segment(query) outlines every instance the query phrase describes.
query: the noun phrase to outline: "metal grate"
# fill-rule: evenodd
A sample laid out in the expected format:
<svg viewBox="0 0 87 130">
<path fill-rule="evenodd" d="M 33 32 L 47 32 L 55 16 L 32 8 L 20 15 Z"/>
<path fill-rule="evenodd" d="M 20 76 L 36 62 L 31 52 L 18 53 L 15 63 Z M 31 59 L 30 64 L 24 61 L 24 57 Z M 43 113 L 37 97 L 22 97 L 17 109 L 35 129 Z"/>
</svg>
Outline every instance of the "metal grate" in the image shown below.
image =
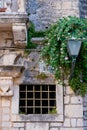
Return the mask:
<svg viewBox="0 0 87 130">
<path fill-rule="evenodd" d="M 49 114 L 49 112 L 56 108 L 56 85 L 20 85 L 20 98 L 19 105 L 20 113 L 29 114 Z"/>
</svg>

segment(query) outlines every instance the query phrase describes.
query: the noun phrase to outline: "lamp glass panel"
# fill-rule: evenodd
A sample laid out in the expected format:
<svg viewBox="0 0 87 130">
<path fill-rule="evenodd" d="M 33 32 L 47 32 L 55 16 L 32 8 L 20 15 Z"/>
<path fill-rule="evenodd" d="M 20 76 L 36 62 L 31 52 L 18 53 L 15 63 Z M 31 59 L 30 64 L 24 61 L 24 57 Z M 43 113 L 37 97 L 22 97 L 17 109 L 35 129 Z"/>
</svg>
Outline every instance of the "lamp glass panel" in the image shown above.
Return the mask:
<svg viewBox="0 0 87 130">
<path fill-rule="evenodd" d="M 80 49 L 81 45 L 81 41 L 79 40 L 71 40 L 73 39 L 69 40 L 67 45 L 68 51 L 70 56 L 78 56 Z"/>
</svg>

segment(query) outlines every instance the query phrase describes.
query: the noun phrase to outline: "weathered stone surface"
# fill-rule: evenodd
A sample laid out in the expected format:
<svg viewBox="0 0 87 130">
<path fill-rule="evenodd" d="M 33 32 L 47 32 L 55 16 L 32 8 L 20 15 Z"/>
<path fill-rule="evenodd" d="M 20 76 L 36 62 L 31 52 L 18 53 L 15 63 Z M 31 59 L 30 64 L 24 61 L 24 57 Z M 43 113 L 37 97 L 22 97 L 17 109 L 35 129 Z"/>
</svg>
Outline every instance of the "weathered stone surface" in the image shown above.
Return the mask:
<svg viewBox="0 0 87 130">
<path fill-rule="evenodd" d="M 69 85 L 68 87 L 67 85 L 66 90 L 66 94 L 68 94 L 73 95 L 74 93 L 74 92 Z"/>
<path fill-rule="evenodd" d="M 15 128 L 20 127 L 24 127 L 24 123 L 13 123 L 13 127 L 17 127 Z"/>
<path fill-rule="evenodd" d="M 9 24 L 7 28 L 5 25 L 2 24 L 2 25 L 0 26 L 0 47 L 9 47 L 12 46 L 13 43 L 12 31 L 11 31 L 11 28 Z M 7 29 L 9 29 L 7 30 Z M 4 26 L 4 27 L 3 27 Z M 5 28 L 4 28 L 5 27 Z"/>
<path fill-rule="evenodd" d="M 42 31 L 48 28 L 50 24 L 54 23 L 55 22 L 60 18 L 64 16 L 75 15 L 79 15 L 79 7 L 78 9 L 79 2 L 78 0 L 74 1 L 69 0 L 63 1 L 65 0 L 61 1 L 63 0 L 58 1 L 60 0 L 48 0 L 44 1 L 46 0 L 40 1 L 42 0 L 37 0 L 31 1 L 33 0 L 27 0 L 27 4 L 28 2 L 29 6 L 27 6 L 27 12 L 29 12 L 30 16 L 29 14 L 29 19 L 34 23 L 35 27 L 35 28 L 37 31 L 42 30 Z"/>
<path fill-rule="evenodd" d="M 3 56 L 3 65 L 13 65 L 16 57 L 17 57 L 17 54 L 15 53 L 11 53 L 11 52 Z"/>
<path fill-rule="evenodd" d="M 24 70 L 24 66 L 18 65 L 10 65 L 4 66 L 6 65 L 0 65 L 0 76 L 3 77 L 3 76 L 6 77 L 19 77 L 19 76 Z"/>
<path fill-rule="evenodd" d="M 8 98 L 2 97 L 2 107 L 10 107 L 11 103 L 9 99 Z"/>
<path fill-rule="evenodd" d="M 60 130 L 57 128 L 50 128 L 50 130 Z"/>
<path fill-rule="evenodd" d="M 76 125 L 77 121 L 76 119 L 71 119 L 71 127 L 75 127 L 76 129 L 76 127 L 77 123 Z"/>
<path fill-rule="evenodd" d="M 11 122 L 2 122 L 2 128 L 4 127 L 7 128 L 5 127 L 10 128 L 11 128 Z"/>
<path fill-rule="evenodd" d="M 18 0 L 18 12 L 26 12 L 25 9 L 25 1 L 23 0 Z"/>
<path fill-rule="evenodd" d="M 12 31 L 13 29 L 14 40 L 14 44 L 17 46 L 21 47 L 25 47 L 27 42 L 26 41 L 26 32 L 27 32 L 26 28 L 26 24 L 24 23 L 15 23 L 14 25 L 13 23 Z"/>
<path fill-rule="evenodd" d="M 24 130 L 24 128 L 20 128 L 20 130 Z"/>
<path fill-rule="evenodd" d="M 62 123 L 50 123 L 50 127 L 57 127 L 62 126 Z"/>
<path fill-rule="evenodd" d="M 4 107 L 2 111 L 3 114 L 9 114 L 10 112 L 10 108 L 6 107 Z"/>
<path fill-rule="evenodd" d="M 78 118 L 83 117 L 83 109 L 82 105 L 66 105 L 65 108 L 65 116 L 69 118 L 71 117 L 75 117 L 73 118 L 77 117 Z M 78 111 L 79 109 L 79 113 Z"/>
<path fill-rule="evenodd" d="M 12 77 L 0 77 L 0 88 L 3 93 L 7 92 L 7 91 L 11 90 L 11 88 L 13 85 Z"/>
<path fill-rule="evenodd" d="M 9 98 L 5 97 L 1 97 L 0 102 L 0 126 L 2 125 L 3 126 L 0 130 L 40 130 L 83 130 L 83 116 L 82 101 L 81 97 L 75 96 L 74 93 L 70 87 L 69 87 L 67 81 L 66 84 L 64 102 L 64 107 L 63 104 L 63 89 L 59 89 L 60 86 L 57 86 L 57 102 L 56 102 L 58 106 L 57 110 L 58 114 L 54 115 L 19 115 L 19 84 L 23 83 L 46 84 L 55 84 L 55 80 L 53 74 L 49 72 L 51 71 L 44 70 L 44 65 L 41 65 L 40 58 L 39 54 L 41 53 L 36 50 L 34 50 L 26 57 L 23 56 L 25 55 L 21 55 L 19 59 L 17 61 L 17 57 L 14 56 L 16 55 L 11 55 L 14 53 L 9 52 L 9 56 L 6 52 L 0 54 L 0 75 L 5 76 L 11 76 L 13 77 L 14 87 L 14 96 Z M 79 6 L 79 0 L 37 0 L 31 1 L 33 0 L 27 0 L 29 4 L 29 11 L 30 15 L 29 16 L 35 25 L 35 29 L 39 31 L 39 29 L 43 31 L 49 27 L 49 25 L 55 22 L 60 18 L 64 16 L 72 15 L 79 16 L 79 11 L 78 4 Z M 26 43 L 26 23 L 28 19 L 28 18 L 24 11 L 24 0 L 19 0 L 19 7 L 18 5 L 18 1 L 16 0 L 12 0 L 12 7 L 11 9 L 16 12 L 12 14 L 0 13 L 0 47 L 11 47 L 15 44 L 14 48 L 15 47 L 19 47 L 21 48 L 25 47 Z M 86 107 L 87 103 L 87 99 L 84 99 L 84 103 L 85 109 L 84 107 L 85 130 L 87 129 L 87 124 L 86 120 L 87 118 Z M 45 80 L 38 78 L 37 79 L 38 75 L 39 74 L 44 71 L 47 76 L 48 76 Z M 9 89 L 8 83 L 2 88 L 1 86 L 1 91 L 8 91 Z M 38 41 L 37 45 L 38 44 L 41 44 L 42 41 L 37 39 L 33 39 L 34 42 Z M 21 73 L 22 69 L 21 70 L 22 64 L 25 68 L 25 71 Z M 4 61 L 1 55 L 6 54 L 6 56 L 4 56 Z M 64 109 L 64 116 L 65 118 L 63 120 L 63 107 Z M 38 47 L 40 50 L 42 45 Z M 18 9 L 18 7 L 20 12 L 17 13 Z M 83 3 L 82 0 L 80 0 L 81 3 Z M 5 66 L 2 66 L 4 62 Z M 12 66 L 10 66 L 14 64 L 16 65 Z M 86 1 L 85 4 L 86 6 Z M 15 77 L 18 76 L 17 78 Z M 2 53 L 2 49 L 1 52 Z"/>
<path fill-rule="evenodd" d="M 20 86 L 16 85 L 14 87 L 14 96 L 13 94 L 12 100 L 11 111 L 12 115 L 16 114 L 19 114 L 19 87 Z M 15 116 L 15 118 L 12 118 L 16 121 L 15 119 L 16 119 L 16 115 Z"/>
<path fill-rule="evenodd" d="M 9 130 L 20 130 L 22 128 L 12 128 Z M 24 129 L 23 128 L 23 130 L 24 130 Z"/>
<path fill-rule="evenodd" d="M 69 104 L 70 103 L 70 99 L 69 95 L 68 95 L 64 97 L 64 104 Z"/>
<path fill-rule="evenodd" d="M 8 114 L 3 114 L 2 117 L 2 121 L 9 121 L 10 119 L 10 115 Z"/>
<path fill-rule="evenodd" d="M 79 119 L 77 119 L 77 127 L 83 127 L 83 118 Z"/>
<path fill-rule="evenodd" d="M 60 130 L 83 130 L 83 127 L 78 127 L 80 128 L 60 128 Z"/>
<path fill-rule="evenodd" d="M 70 127 L 70 119 L 69 118 L 65 118 L 64 123 L 64 127 Z"/>
<path fill-rule="evenodd" d="M 49 130 L 49 124 L 47 123 L 27 123 L 26 126 L 26 130 L 30 130 L 28 129 L 35 130 Z"/>
<path fill-rule="evenodd" d="M 74 96 L 72 97 L 71 98 L 71 104 L 82 104 L 83 102 L 82 97 L 80 96 Z"/>
</svg>

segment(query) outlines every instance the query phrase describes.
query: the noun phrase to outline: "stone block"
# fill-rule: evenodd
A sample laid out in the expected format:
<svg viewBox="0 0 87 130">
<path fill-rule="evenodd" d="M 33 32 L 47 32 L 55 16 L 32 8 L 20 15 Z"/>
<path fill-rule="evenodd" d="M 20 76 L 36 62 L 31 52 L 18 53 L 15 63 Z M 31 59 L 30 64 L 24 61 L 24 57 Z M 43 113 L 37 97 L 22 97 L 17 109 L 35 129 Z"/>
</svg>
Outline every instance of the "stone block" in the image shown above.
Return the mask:
<svg viewBox="0 0 87 130">
<path fill-rule="evenodd" d="M 16 121 L 17 117 L 17 115 L 16 114 L 12 114 L 11 116 L 11 120 L 14 121 Z"/>
<path fill-rule="evenodd" d="M 87 128 L 87 120 L 84 120 L 83 124 L 85 128 L 86 126 Z"/>
<path fill-rule="evenodd" d="M 83 127 L 79 127 L 77 128 L 60 128 L 60 130 L 83 130 Z"/>
<path fill-rule="evenodd" d="M 87 127 L 84 127 L 84 130 L 87 130 Z"/>
<path fill-rule="evenodd" d="M 53 7 L 53 10 L 54 8 L 58 10 L 59 9 L 61 9 L 62 2 L 60 1 L 54 1 L 56 0 L 52 1 L 51 5 L 49 5 Z"/>
<path fill-rule="evenodd" d="M 50 130 L 60 130 L 57 128 L 50 128 Z"/>
<path fill-rule="evenodd" d="M 10 107 L 11 102 L 10 101 L 8 98 L 4 98 L 3 96 L 2 101 L 2 107 Z"/>
<path fill-rule="evenodd" d="M 14 89 L 14 94 L 12 98 L 12 109 L 11 110 L 12 114 L 18 114 L 19 112 L 19 86 L 16 86 L 15 84 Z"/>
<path fill-rule="evenodd" d="M 20 130 L 20 128 L 12 128 L 9 130 Z"/>
<path fill-rule="evenodd" d="M 62 123 L 50 123 L 50 127 L 57 127 L 62 126 Z"/>
<path fill-rule="evenodd" d="M 11 130 L 11 128 L 2 127 L 4 128 L 0 129 L 1 130 Z"/>
<path fill-rule="evenodd" d="M 65 108 L 65 116 L 71 118 L 75 117 L 80 118 L 78 117 L 83 117 L 83 106 L 81 105 L 66 105 Z"/>
<path fill-rule="evenodd" d="M 78 97 L 74 96 L 72 97 L 71 98 L 71 104 L 82 104 L 83 102 L 83 100 L 81 96 L 76 96 Z"/>
<path fill-rule="evenodd" d="M 13 95 L 13 84 L 12 77 L 0 77 L 0 95 L 3 96 L 8 96 Z"/>
<path fill-rule="evenodd" d="M 14 25 L 13 23 L 12 31 L 13 29 L 14 42 L 14 43 L 16 46 L 20 46 L 21 47 L 26 46 L 26 30 L 27 32 L 26 28 L 26 24 L 22 23 L 15 23 Z M 18 45 L 19 42 L 20 45 Z"/>
<path fill-rule="evenodd" d="M 7 114 L 10 113 L 10 108 L 8 107 L 4 107 L 2 110 L 3 114 Z"/>
<path fill-rule="evenodd" d="M 70 102 L 70 96 L 67 96 L 67 94 L 64 98 L 64 104 L 69 104 Z"/>
<path fill-rule="evenodd" d="M 84 119 L 87 120 L 87 112 L 82 113 L 84 114 Z"/>
<path fill-rule="evenodd" d="M 71 127 L 75 127 L 75 129 L 77 124 L 75 123 L 77 123 L 76 119 L 71 119 Z"/>
<path fill-rule="evenodd" d="M 13 127 L 17 127 L 15 128 L 20 127 L 24 127 L 24 123 L 13 123 Z"/>
<path fill-rule="evenodd" d="M 74 91 L 70 88 L 72 87 L 68 86 L 66 88 L 66 94 L 73 95 L 74 93 Z"/>
<path fill-rule="evenodd" d="M 20 128 L 20 130 L 25 130 L 25 128 Z"/>
<path fill-rule="evenodd" d="M 71 16 L 79 16 L 79 9 L 77 10 L 72 10 L 74 11 L 70 10 L 66 10 L 66 9 L 62 11 L 62 17 L 65 17 L 70 15 Z"/>
<path fill-rule="evenodd" d="M 84 106 L 83 108 L 84 112 L 87 112 L 87 106 Z M 87 105 L 87 104 L 86 103 L 86 105 Z"/>
<path fill-rule="evenodd" d="M 67 9 L 65 10 L 69 9 L 72 9 L 71 2 L 72 1 L 63 1 L 62 4 L 62 9 Z"/>
<path fill-rule="evenodd" d="M 77 127 L 82 127 L 83 125 L 83 118 L 79 119 L 77 119 Z"/>
<path fill-rule="evenodd" d="M 30 130 L 28 129 L 33 130 L 49 130 L 49 124 L 47 123 L 27 123 L 26 126 L 26 130 Z"/>
<path fill-rule="evenodd" d="M 78 9 L 79 7 L 79 2 L 77 1 L 72 1 L 72 9 Z"/>
<path fill-rule="evenodd" d="M 12 31 L 11 30 L 7 31 L 8 30 L 2 30 L 0 27 L 0 47 L 10 47 L 12 44 L 13 39 L 12 35 Z M 4 26 L 4 28 L 5 28 L 5 27 Z"/>
<path fill-rule="evenodd" d="M 6 121 L 2 122 L 2 128 L 5 127 L 9 127 L 10 129 L 11 125 L 11 122 L 4 122 Z"/>
<path fill-rule="evenodd" d="M 65 117 L 64 123 L 64 127 L 70 127 L 70 119 L 66 118 Z"/>
<path fill-rule="evenodd" d="M 17 54 L 15 53 L 9 53 L 3 56 L 3 64 L 6 65 L 13 65 L 16 57 L 17 57 Z"/>
<path fill-rule="evenodd" d="M 2 121 L 9 121 L 10 119 L 10 115 L 7 114 L 3 114 L 2 117 Z"/>
</svg>

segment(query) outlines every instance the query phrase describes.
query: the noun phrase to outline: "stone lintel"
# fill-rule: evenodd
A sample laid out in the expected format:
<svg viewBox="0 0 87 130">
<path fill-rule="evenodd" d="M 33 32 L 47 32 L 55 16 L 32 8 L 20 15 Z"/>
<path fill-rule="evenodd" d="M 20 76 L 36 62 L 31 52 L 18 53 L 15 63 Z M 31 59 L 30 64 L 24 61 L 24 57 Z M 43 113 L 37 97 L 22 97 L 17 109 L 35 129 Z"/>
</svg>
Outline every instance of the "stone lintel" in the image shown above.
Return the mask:
<svg viewBox="0 0 87 130">
<path fill-rule="evenodd" d="M 15 78 L 20 76 L 22 73 L 24 69 L 24 66 L 20 65 L 0 65 L 0 76 L 4 76 L 11 77 Z"/>
<path fill-rule="evenodd" d="M 27 14 L 19 13 L 20 14 L 16 13 L 9 13 L 11 14 L 4 13 L 0 13 L 0 23 L 18 23 L 16 22 L 21 23 L 19 22 L 24 23 L 26 23 L 29 19 Z"/>
</svg>

